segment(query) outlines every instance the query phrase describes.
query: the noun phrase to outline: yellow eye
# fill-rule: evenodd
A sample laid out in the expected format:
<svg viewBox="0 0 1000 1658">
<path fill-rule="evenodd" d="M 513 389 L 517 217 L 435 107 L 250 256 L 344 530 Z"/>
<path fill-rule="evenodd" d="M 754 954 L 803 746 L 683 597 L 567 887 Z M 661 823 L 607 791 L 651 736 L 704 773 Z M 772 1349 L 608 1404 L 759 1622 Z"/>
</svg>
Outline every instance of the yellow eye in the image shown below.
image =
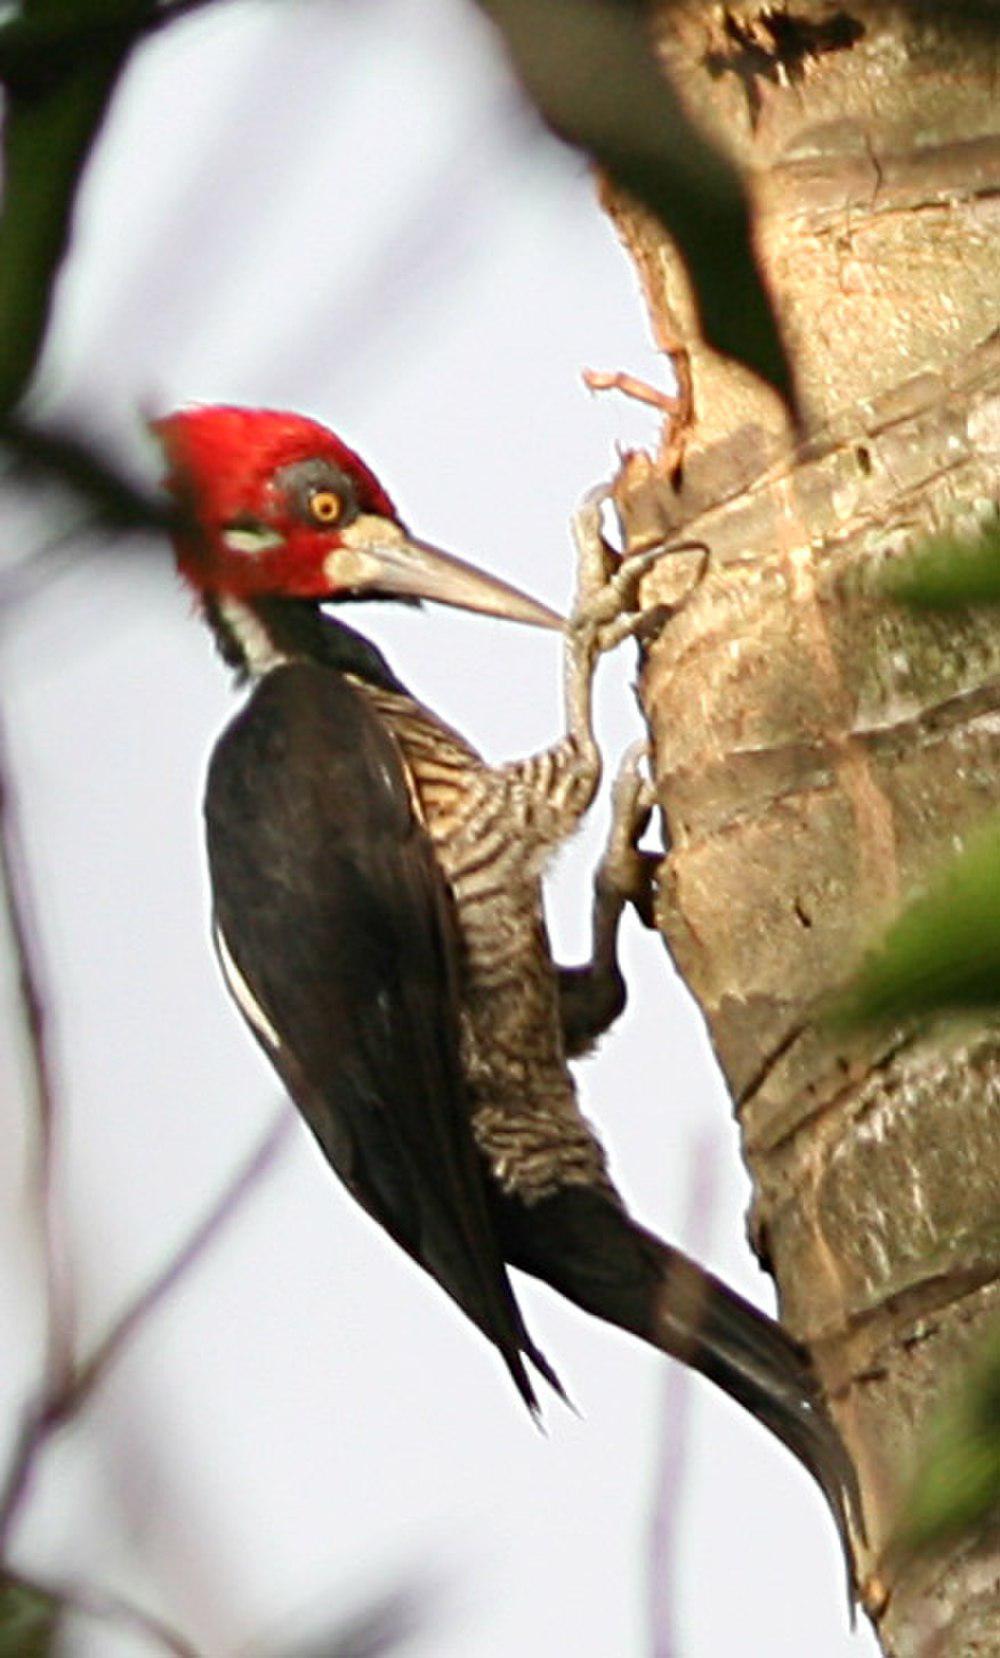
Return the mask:
<svg viewBox="0 0 1000 1658">
<path fill-rule="evenodd" d="M 317 489 L 311 493 L 308 504 L 310 515 L 316 523 L 328 526 L 337 522 L 343 512 L 343 503 L 341 498 L 335 491 L 328 489 Z"/>
</svg>

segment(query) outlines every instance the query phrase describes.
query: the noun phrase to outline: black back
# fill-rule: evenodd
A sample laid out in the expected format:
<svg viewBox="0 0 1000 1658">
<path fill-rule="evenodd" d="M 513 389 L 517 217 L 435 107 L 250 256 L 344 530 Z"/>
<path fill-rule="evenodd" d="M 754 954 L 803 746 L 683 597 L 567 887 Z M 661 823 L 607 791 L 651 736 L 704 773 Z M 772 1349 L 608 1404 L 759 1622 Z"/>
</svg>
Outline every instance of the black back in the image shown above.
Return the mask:
<svg viewBox="0 0 1000 1658">
<path fill-rule="evenodd" d="M 334 1167 L 354 1194 L 405 1250 L 434 1276 L 499 1348 L 525 1400 L 536 1404 L 521 1354 L 556 1381 L 527 1334 L 507 1276 L 487 1195 L 485 1172 L 473 1139 L 459 1050 L 461 943 L 452 901 L 429 838 L 414 814 L 399 749 L 362 694 L 331 667 L 302 662 L 279 667 L 267 675 L 220 740 L 210 763 L 206 801 L 208 848 L 217 925 L 226 947 L 263 1017 L 253 1027 Z"/>
</svg>

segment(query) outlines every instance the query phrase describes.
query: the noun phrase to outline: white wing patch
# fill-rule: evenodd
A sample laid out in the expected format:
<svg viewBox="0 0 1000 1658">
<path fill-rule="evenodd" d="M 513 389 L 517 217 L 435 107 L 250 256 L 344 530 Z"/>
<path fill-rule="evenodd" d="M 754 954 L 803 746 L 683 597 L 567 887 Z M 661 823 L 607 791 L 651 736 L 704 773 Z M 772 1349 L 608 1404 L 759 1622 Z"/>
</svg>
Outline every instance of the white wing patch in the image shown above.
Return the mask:
<svg viewBox="0 0 1000 1658">
<path fill-rule="evenodd" d="M 278 1050 L 282 1046 L 280 1036 L 257 1001 L 235 962 L 217 922 L 213 930 L 214 942 L 226 983 L 230 993 L 253 1030 L 273 1049 Z"/>
</svg>

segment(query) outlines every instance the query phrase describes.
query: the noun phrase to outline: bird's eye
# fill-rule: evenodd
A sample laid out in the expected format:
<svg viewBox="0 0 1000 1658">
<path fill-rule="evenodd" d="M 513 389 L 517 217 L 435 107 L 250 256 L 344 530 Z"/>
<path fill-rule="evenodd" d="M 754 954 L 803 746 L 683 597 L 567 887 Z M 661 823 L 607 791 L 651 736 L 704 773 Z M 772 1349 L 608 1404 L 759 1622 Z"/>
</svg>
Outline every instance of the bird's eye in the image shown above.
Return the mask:
<svg viewBox="0 0 1000 1658">
<path fill-rule="evenodd" d="M 315 523 L 326 526 L 336 523 L 343 513 L 344 505 L 342 497 L 334 490 L 321 488 L 311 491 L 308 498 L 308 513 Z"/>
</svg>

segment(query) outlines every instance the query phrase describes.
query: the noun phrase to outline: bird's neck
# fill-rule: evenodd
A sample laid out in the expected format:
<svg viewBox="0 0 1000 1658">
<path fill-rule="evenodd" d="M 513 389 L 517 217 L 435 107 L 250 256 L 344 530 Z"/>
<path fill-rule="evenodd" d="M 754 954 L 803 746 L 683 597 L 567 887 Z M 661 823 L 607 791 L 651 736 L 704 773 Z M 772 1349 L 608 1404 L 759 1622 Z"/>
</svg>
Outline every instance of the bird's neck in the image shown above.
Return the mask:
<svg viewBox="0 0 1000 1658">
<path fill-rule="evenodd" d="M 221 595 L 207 595 L 203 608 L 223 659 L 234 670 L 239 681 L 258 680 L 288 661 L 311 661 L 360 679 L 384 689 L 403 693 L 404 689 L 377 648 L 365 636 L 325 613 L 311 600 L 270 597 L 239 599 Z"/>
</svg>

